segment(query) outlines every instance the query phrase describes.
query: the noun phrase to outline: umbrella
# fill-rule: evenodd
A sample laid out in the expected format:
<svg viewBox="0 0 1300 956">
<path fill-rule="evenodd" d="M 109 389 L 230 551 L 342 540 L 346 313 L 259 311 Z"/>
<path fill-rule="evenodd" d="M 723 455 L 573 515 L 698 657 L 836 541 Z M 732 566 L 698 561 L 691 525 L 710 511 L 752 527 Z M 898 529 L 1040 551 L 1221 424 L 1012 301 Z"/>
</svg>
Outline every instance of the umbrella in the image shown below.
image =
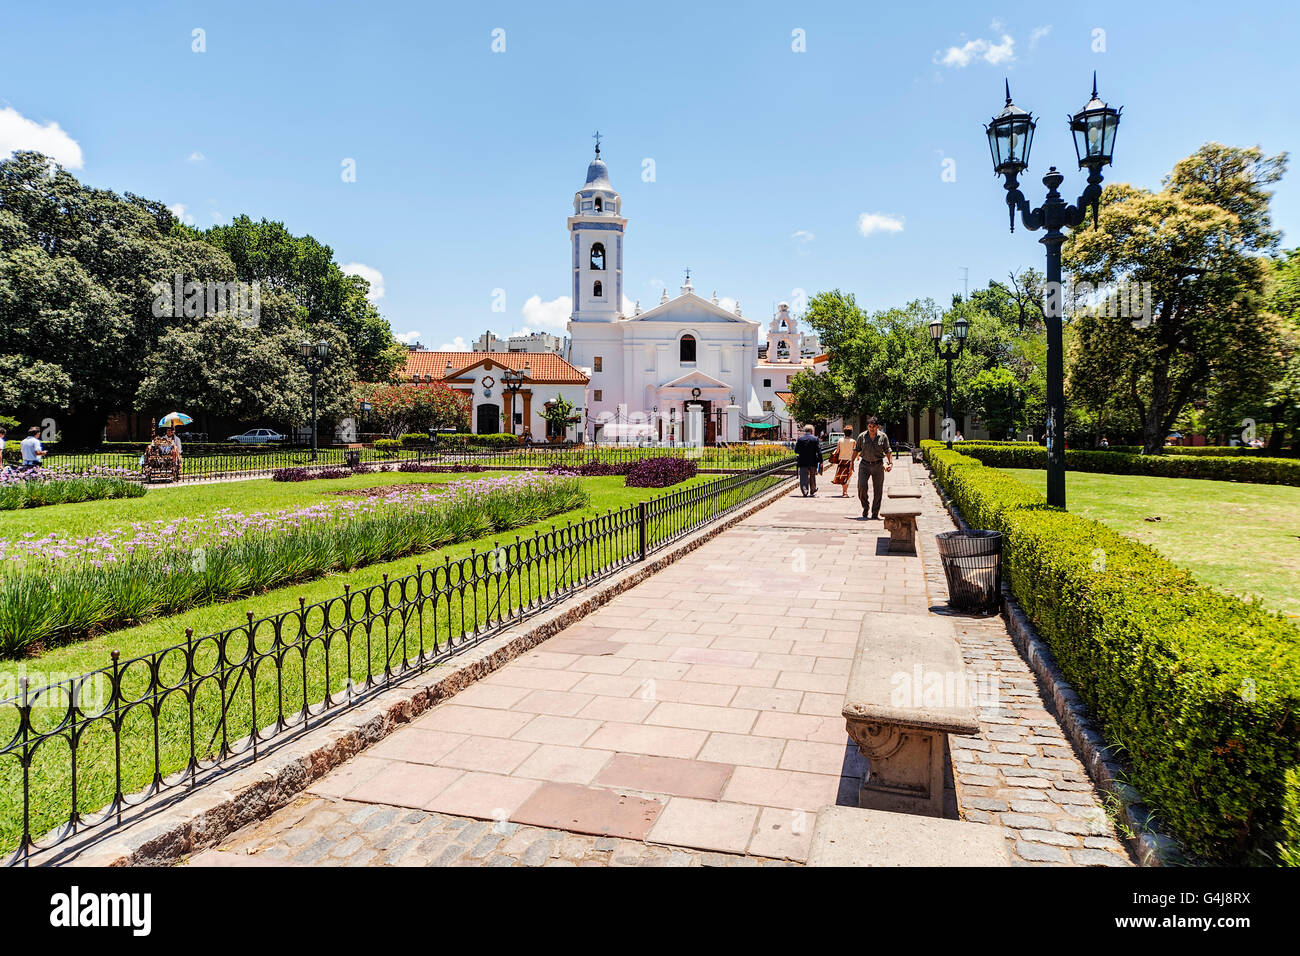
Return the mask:
<svg viewBox="0 0 1300 956">
<path fill-rule="evenodd" d="M 174 411 L 160 419 L 158 425 L 164 427 L 173 427 L 184 426 L 192 423 L 193 419 L 189 416 L 179 412 Z"/>
</svg>

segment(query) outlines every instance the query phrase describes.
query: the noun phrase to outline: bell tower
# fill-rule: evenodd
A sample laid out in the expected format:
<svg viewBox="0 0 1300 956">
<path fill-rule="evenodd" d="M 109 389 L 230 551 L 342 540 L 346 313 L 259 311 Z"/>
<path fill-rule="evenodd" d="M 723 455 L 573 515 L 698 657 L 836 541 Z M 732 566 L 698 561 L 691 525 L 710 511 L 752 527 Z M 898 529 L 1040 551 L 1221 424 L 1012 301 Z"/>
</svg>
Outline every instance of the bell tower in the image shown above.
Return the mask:
<svg viewBox="0 0 1300 956">
<path fill-rule="evenodd" d="M 606 164 L 601 158 L 597 132 L 595 155 L 588 168 L 585 183 L 574 196 L 574 214 L 567 219 L 572 248 L 572 289 L 573 309 L 570 322 L 615 322 L 621 313 L 623 277 L 623 238 L 626 222 L 621 216 L 621 198 L 610 183 Z"/>
</svg>

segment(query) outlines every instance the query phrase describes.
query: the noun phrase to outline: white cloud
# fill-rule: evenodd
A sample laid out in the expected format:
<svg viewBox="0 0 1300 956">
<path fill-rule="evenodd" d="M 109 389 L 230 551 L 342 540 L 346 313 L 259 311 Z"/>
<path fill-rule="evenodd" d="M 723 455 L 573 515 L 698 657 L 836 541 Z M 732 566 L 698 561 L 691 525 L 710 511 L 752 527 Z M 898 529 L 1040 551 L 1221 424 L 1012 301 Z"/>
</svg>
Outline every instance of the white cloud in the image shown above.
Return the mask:
<svg viewBox="0 0 1300 956">
<path fill-rule="evenodd" d="M 409 331 L 404 333 L 394 334 L 394 338 L 398 341 L 406 345 L 411 345 L 419 339 L 421 333 L 417 331 Z"/>
<path fill-rule="evenodd" d="M 52 121 L 44 125 L 25 117 L 10 106 L 0 110 L 0 157 L 6 157 L 18 150 L 34 150 L 44 154 L 68 169 L 82 169 L 84 162 L 80 145 L 65 132 L 57 123 Z"/>
<path fill-rule="evenodd" d="M 945 51 L 937 51 L 934 57 L 935 62 L 951 68 L 964 68 L 977 59 L 981 59 L 990 64 L 1008 63 L 1014 60 L 1014 40 L 1009 34 L 1002 34 L 1000 43 L 980 38 L 967 41 L 961 46 L 951 46 Z"/>
<path fill-rule="evenodd" d="M 813 241 L 815 237 L 812 232 L 805 230 L 798 230 L 791 234 L 791 238 L 801 245 L 809 243 Z"/>
<path fill-rule="evenodd" d="M 622 314 L 629 317 L 635 313 L 636 302 L 625 295 L 624 294 L 622 301 Z"/>
<path fill-rule="evenodd" d="M 356 275 L 366 280 L 370 287 L 367 298 L 372 301 L 376 301 L 384 297 L 385 291 L 385 281 L 383 275 L 379 270 L 364 264 L 356 262 L 352 262 L 341 266 L 340 270 L 346 275 Z"/>
<path fill-rule="evenodd" d="M 718 305 L 722 308 L 730 312 L 734 312 L 738 301 L 732 297 L 722 296 L 724 297 L 719 297 Z"/>
<path fill-rule="evenodd" d="M 543 303 L 539 295 L 532 295 L 521 308 L 525 323 L 528 327 L 540 330 L 564 330 L 573 311 L 571 297 L 563 296 Z"/>
<path fill-rule="evenodd" d="M 1049 24 L 1048 26 L 1039 26 L 1032 29 L 1029 40 L 1029 46 L 1031 50 L 1035 48 L 1038 42 L 1049 34 L 1052 28 Z"/>
<path fill-rule="evenodd" d="M 896 233 L 902 232 L 904 228 L 904 217 L 883 213 L 864 213 L 859 216 L 858 223 L 858 231 L 865 237 L 877 232 Z"/>
<path fill-rule="evenodd" d="M 201 162 L 206 158 L 204 154 L 198 151 L 194 151 L 187 158 L 189 162 Z"/>
<path fill-rule="evenodd" d="M 192 226 L 195 225 L 195 219 L 193 215 L 189 213 L 186 205 L 182 203 L 177 203 L 167 207 L 176 219 L 186 225 Z"/>
<path fill-rule="evenodd" d="M 226 223 L 226 219 L 225 215 L 216 210 L 210 211 L 210 215 L 214 223 L 218 225 L 223 225 Z"/>
<path fill-rule="evenodd" d="M 465 341 L 464 336 L 457 336 L 450 342 L 445 342 L 435 351 L 472 351 L 471 345 Z"/>
</svg>

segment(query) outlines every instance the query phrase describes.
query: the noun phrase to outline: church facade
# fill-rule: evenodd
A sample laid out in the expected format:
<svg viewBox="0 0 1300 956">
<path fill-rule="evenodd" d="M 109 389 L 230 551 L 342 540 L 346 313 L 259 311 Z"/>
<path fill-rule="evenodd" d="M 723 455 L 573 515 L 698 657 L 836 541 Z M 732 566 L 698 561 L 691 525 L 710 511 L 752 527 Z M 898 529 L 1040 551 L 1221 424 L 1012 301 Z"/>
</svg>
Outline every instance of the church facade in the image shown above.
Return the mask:
<svg viewBox="0 0 1300 956">
<path fill-rule="evenodd" d="M 746 438 L 791 438 L 795 427 L 786 407 L 790 378 L 813 363 L 804 356 L 804 338 L 786 303 L 781 303 L 765 331 L 757 321 L 743 316 L 739 302 L 730 310 L 720 305 L 716 293 L 706 299 L 695 292 L 688 274 L 677 296 L 670 297 L 666 288 L 659 303 L 644 311 L 637 302 L 630 316 L 623 313 L 625 231 L 628 221 L 622 214 L 621 196 L 613 189 L 598 146 L 584 183 L 574 196 L 573 213 L 568 219 L 573 309 L 568 325 L 569 345 L 568 360 L 588 377 L 585 437 L 597 441 L 681 441 L 696 438 L 685 431 L 692 418 L 703 423 L 705 443 Z"/>
</svg>

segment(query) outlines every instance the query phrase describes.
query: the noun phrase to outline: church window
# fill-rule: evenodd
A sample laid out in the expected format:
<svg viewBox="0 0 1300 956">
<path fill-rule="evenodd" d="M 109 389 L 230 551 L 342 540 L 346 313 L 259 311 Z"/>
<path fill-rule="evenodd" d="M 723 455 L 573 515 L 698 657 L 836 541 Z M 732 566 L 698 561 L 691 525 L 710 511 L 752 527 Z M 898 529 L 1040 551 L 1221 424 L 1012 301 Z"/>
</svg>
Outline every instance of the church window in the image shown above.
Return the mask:
<svg viewBox="0 0 1300 956">
<path fill-rule="evenodd" d="M 596 197 L 594 201 L 594 206 L 595 212 L 602 212 L 602 197 Z"/>
<path fill-rule="evenodd" d="M 679 360 L 682 362 L 696 362 L 696 341 L 693 335 L 687 334 L 681 337 L 679 351 Z"/>
<path fill-rule="evenodd" d="M 784 340 L 780 340 L 777 345 L 777 357 L 780 359 L 788 359 L 790 356 L 790 349 L 788 343 Z"/>
<path fill-rule="evenodd" d="M 597 242 L 592 245 L 590 253 L 590 269 L 600 271 L 605 270 L 605 249 L 602 243 Z"/>
<path fill-rule="evenodd" d="M 603 401 L 603 390 L 597 389 L 594 392 L 594 401 L 599 402 Z"/>
<path fill-rule="evenodd" d="M 763 379 L 763 387 L 767 388 L 771 388 L 772 379 Z"/>
<path fill-rule="evenodd" d="M 593 297 L 599 298 L 603 296 L 603 287 L 601 281 L 596 281 L 593 286 L 593 291 L 592 293 Z"/>
<path fill-rule="evenodd" d="M 762 403 L 762 407 L 763 411 L 768 412 L 773 411 L 773 402 L 770 400 L 764 400 Z"/>
<path fill-rule="evenodd" d="M 602 356 L 595 356 L 593 362 L 593 372 L 602 372 Z"/>
</svg>

